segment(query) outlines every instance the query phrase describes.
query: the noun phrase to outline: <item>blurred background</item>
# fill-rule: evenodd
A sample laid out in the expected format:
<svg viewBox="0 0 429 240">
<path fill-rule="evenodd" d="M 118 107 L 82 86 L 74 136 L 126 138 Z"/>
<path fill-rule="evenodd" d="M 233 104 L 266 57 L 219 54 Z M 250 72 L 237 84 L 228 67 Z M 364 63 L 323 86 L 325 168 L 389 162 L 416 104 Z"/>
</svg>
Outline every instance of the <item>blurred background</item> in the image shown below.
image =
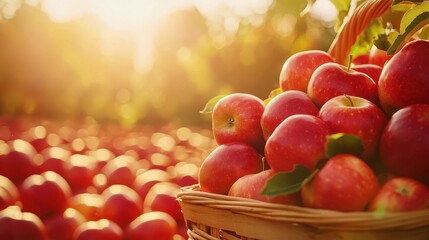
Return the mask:
<svg viewBox="0 0 429 240">
<path fill-rule="evenodd" d="M 1 0 L 0 5 L 0 116 L 33 116 L 51 119 L 69 119 L 90 117 L 99 122 L 116 122 L 127 128 L 139 124 L 161 124 L 171 121 L 186 125 L 210 125 L 209 118 L 199 113 L 209 99 L 217 95 L 238 92 L 251 93 L 265 100 L 270 91 L 278 87 L 278 77 L 282 66 L 287 57 L 298 51 L 313 49 L 327 50 L 335 35 L 334 27 L 337 16 L 336 9 L 329 0 L 308 1 L 314 5 L 307 7 L 307 1 L 285 0 L 281 1 L 269 0 L 183 0 L 177 1 L 159 0 L 155 1 L 143 0 Z"/>
</svg>

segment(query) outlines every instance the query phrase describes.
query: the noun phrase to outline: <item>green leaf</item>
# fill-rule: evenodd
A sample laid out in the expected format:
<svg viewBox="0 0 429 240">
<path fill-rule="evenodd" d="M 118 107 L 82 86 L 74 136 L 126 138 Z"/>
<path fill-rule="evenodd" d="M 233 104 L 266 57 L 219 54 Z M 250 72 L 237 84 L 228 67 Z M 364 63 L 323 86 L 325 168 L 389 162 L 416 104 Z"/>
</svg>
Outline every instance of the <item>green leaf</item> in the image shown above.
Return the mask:
<svg viewBox="0 0 429 240">
<path fill-rule="evenodd" d="M 380 35 L 384 34 L 385 30 L 383 26 L 382 21 L 379 19 L 375 19 L 375 20 L 371 22 L 359 36 L 356 42 L 352 47 L 350 53 L 353 56 L 358 56 L 367 53 L 370 49 L 374 43 L 374 41 L 378 39 L 379 35 Z"/>
<path fill-rule="evenodd" d="M 396 5 L 400 3 L 420 3 L 424 1 L 425 0 L 393 0 L 392 5 Z"/>
<path fill-rule="evenodd" d="M 207 102 L 203 110 L 200 111 L 200 113 L 212 113 L 214 107 L 220 99 L 226 96 L 227 95 L 219 95 L 215 97 L 214 97 Z"/>
<path fill-rule="evenodd" d="M 404 44 L 418 31 L 424 27 L 429 23 L 429 2 L 426 1 L 408 10 L 403 16 L 401 20 L 400 29 L 400 34 L 395 40 L 390 48 L 388 49 L 387 54 L 391 55 L 394 54 L 401 49 Z"/>
<path fill-rule="evenodd" d="M 275 197 L 281 195 L 285 195 L 297 192 L 301 189 L 304 184 L 309 181 L 313 178 L 317 171 L 318 170 L 311 172 L 305 167 L 301 165 L 295 165 L 294 171 L 286 172 L 280 172 L 271 177 L 268 181 L 264 189 L 261 194 L 271 197 Z"/>
<path fill-rule="evenodd" d="M 336 155 L 338 154 L 347 153 L 352 154 L 356 156 L 360 156 L 363 153 L 364 149 L 363 145 L 360 139 L 356 135 L 350 134 L 341 133 L 338 133 L 327 136 L 328 141 L 326 147 L 325 151 L 325 155 L 329 158 L 331 158 Z"/>
</svg>

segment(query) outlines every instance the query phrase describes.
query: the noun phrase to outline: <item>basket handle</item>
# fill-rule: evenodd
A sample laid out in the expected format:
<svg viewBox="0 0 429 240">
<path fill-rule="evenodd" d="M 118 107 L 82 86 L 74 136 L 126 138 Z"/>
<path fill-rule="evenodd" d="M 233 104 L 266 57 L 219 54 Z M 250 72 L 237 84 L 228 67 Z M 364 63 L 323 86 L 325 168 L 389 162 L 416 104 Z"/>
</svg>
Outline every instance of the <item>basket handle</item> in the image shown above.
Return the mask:
<svg viewBox="0 0 429 240">
<path fill-rule="evenodd" d="M 392 4 L 392 0 L 369 0 L 358 6 L 349 19 L 340 28 L 338 33 L 332 43 L 327 53 L 333 57 L 334 61 L 340 64 L 345 64 L 346 60 L 351 49 L 358 37 L 372 21 L 381 16 L 389 10 Z"/>
</svg>

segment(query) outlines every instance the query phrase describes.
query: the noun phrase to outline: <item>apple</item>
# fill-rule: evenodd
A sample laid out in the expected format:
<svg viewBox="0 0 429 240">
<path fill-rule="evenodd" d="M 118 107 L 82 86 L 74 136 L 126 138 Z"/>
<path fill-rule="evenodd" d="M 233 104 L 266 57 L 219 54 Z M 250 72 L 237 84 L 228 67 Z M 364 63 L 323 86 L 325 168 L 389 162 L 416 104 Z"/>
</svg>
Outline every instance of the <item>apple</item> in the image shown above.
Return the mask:
<svg viewBox="0 0 429 240">
<path fill-rule="evenodd" d="M 427 58 L 429 54 L 429 41 L 425 40 L 416 40 L 408 43 L 398 52 L 392 57 L 384 67 L 378 83 L 378 92 L 380 103 L 387 114 L 391 115 L 398 110 L 409 105 L 421 103 L 429 104 L 429 75 L 427 71 L 428 67 Z"/>
<path fill-rule="evenodd" d="M 86 220 L 81 213 L 76 210 L 71 208 L 67 208 L 62 214 L 55 215 L 43 220 L 43 222 L 46 228 L 47 234 L 49 239 L 62 240 L 73 240 L 73 234 L 79 225 L 85 222 Z"/>
<path fill-rule="evenodd" d="M 324 166 L 318 171 L 312 180 L 304 185 L 301 191 L 301 196 L 304 207 L 334 210 L 348 212 L 365 210 L 367 205 L 377 192 L 378 188 L 378 184 L 377 179 L 373 171 L 362 159 L 350 154 L 338 154 L 328 160 Z"/>
<path fill-rule="evenodd" d="M 131 222 L 142 213 L 143 209 L 143 202 L 135 191 L 129 187 L 122 185 L 112 185 L 103 191 L 102 195 L 105 200 L 105 202 L 101 209 L 101 218 L 109 219 L 119 225 L 124 230 L 128 225 Z"/>
<path fill-rule="evenodd" d="M 380 144 L 380 156 L 382 161 L 392 173 L 399 176 L 410 177 L 429 185 L 429 163 L 428 159 L 429 153 L 429 104 L 415 104 L 401 109 L 392 115 L 385 128 L 381 137 Z"/>
<path fill-rule="evenodd" d="M 303 92 L 295 90 L 287 90 L 274 97 L 266 106 L 264 111 L 261 117 L 261 125 L 263 132 L 263 134 L 266 141 L 274 130 L 283 120 L 292 115 L 297 114 L 307 114 L 316 116 L 318 114 L 319 110 L 314 104 L 307 94 Z"/>
<path fill-rule="evenodd" d="M 367 74 L 367 75 L 373 79 L 375 83 L 378 83 L 380 75 L 381 75 L 382 69 L 383 68 L 378 65 L 372 64 L 358 64 L 360 65 L 355 65 L 352 67 L 350 68 L 352 69 L 359 72 Z"/>
<path fill-rule="evenodd" d="M 383 68 L 387 61 L 389 61 L 392 57 L 391 55 L 387 55 L 387 52 L 378 48 L 374 45 L 373 45 L 370 50 L 369 52 L 368 59 L 368 63 L 377 65 Z"/>
<path fill-rule="evenodd" d="M 70 157 L 71 153 L 67 149 L 60 147 L 50 147 L 41 151 L 40 153 L 42 156 L 43 160 L 39 167 L 39 172 L 53 171 L 57 173 L 63 177 L 66 177 L 66 170 L 68 167 L 69 162 L 68 161 Z"/>
<path fill-rule="evenodd" d="M 137 161 L 134 157 L 126 155 L 120 155 L 109 161 L 106 164 L 100 171 L 100 172 L 106 176 L 106 187 L 111 185 L 120 184 L 125 185 L 131 187 L 136 177 L 137 172 L 139 168 L 139 165 Z"/>
<path fill-rule="evenodd" d="M 99 220 L 101 217 L 101 210 L 105 202 L 105 200 L 100 194 L 94 193 L 82 193 L 74 195 L 70 198 L 69 203 L 69 207 L 74 209 L 78 211 L 83 215 L 86 220 L 91 221 Z"/>
<path fill-rule="evenodd" d="M 28 142 L 21 139 L 11 140 L 12 141 L 7 142 L 7 146 L 4 146 L 5 149 L 2 151 L 2 155 L 0 157 L 0 174 L 8 178 L 18 186 L 24 179 L 33 174 L 37 174 L 38 165 L 35 159 L 36 151 L 32 145 Z"/>
<path fill-rule="evenodd" d="M 10 180 L 4 176 L 0 175 L 0 210 L 2 210 L 9 206 L 13 205 L 17 204 L 16 203 L 19 199 L 19 193 L 17 188 L 15 184 Z"/>
<path fill-rule="evenodd" d="M 123 232 L 121 228 L 114 222 L 107 219 L 101 219 L 96 221 L 88 221 L 81 224 L 74 232 L 73 237 L 76 240 L 123 240 Z"/>
<path fill-rule="evenodd" d="M 254 95 L 242 93 L 234 93 L 221 98 L 215 105 L 212 114 L 212 130 L 214 138 L 218 145 L 233 142 L 240 142 L 245 143 L 253 147 L 262 154 L 265 142 L 260 124 L 261 117 L 265 107 L 263 101 Z"/>
<path fill-rule="evenodd" d="M 279 80 L 279 84 L 282 91 L 291 90 L 298 90 L 303 92 L 307 92 L 308 83 L 312 75 L 316 68 L 325 63 L 334 62 L 331 56 L 325 52 L 320 50 L 308 50 L 296 53 L 289 57 L 284 63 L 280 73 Z"/>
<path fill-rule="evenodd" d="M 161 240 L 168 240 L 175 239 L 174 236 L 177 232 L 177 225 L 174 219 L 168 214 L 164 212 L 158 211 L 144 213 L 131 222 L 125 231 L 125 239 L 130 240 L 150 240 L 154 239 Z"/>
<path fill-rule="evenodd" d="M 81 192 L 86 192 L 87 188 L 93 185 L 93 180 L 96 173 L 95 167 L 97 163 L 95 159 L 89 156 L 81 154 L 73 154 L 69 159 L 69 164 L 66 165 L 66 174 L 65 178 L 69 184 L 74 194 L 83 193 Z"/>
<path fill-rule="evenodd" d="M 297 193 L 286 195 L 277 196 L 272 198 L 261 194 L 266 185 L 267 181 L 277 173 L 273 169 L 268 169 L 255 174 L 246 175 L 237 180 L 231 187 L 228 194 L 230 196 L 246 198 L 272 203 L 278 203 L 292 205 L 299 205 L 299 194 Z"/>
<path fill-rule="evenodd" d="M 399 177 L 395 177 L 386 182 L 379 190 L 375 196 L 372 200 L 369 206 L 369 211 L 390 212 L 399 212 L 419 210 L 429 208 L 429 188 L 425 185 L 420 182 L 415 180 L 411 178 Z"/>
<path fill-rule="evenodd" d="M 234 142 L 236 143 L 228 143 L 220 145 L 213 150 L 204 160 L 200 168 L 198 177 L 200 186 L 202 191 L 207 192 L 222 194 L 226 195 L 233 183 L 241 177 L 248 174 L 257 173 L 263 170 L 263 164 L 262 157 L 255 149 L 244 143 Z"/>
<path fill-rule="evenodd" d="M 364 73 L 358 72 L 352 69 L 349 69 L 342 65 L 335 63 L 325 63 L 316 69 L 309 82 L 307 92 L 309 96 L 319 108 L 330 99 L 337 96 L 345 94 L 364 98 L 375 103 L 378 101 L 377 96 L 377 85 L 373 79 Z"/>
<path fill-rule="evenodd" d="M 169 182 L 171 179 L 170 175 L 165 171 L 160 169 L 150 169 L 148 170 L 143 172 L 137 175 L 137 176 L 132 186 L 133 189 L 138 193 L 142 200 L 144 200 L 151 187 L 157 183 L 162 182 Z"/>
<path fill-rule="evenodd" d="M 356 65 L 367 64 L 369 63 L 369 52 L 367 53 L 365 53 L 355 57 L 352 60 L 352 64 Z"/>
<path fill-rule="evenodd" d="M 71 191 L 70 187 L 63 177 L 52 171 L 48 171 L 41 174 L 37 174 L 30 176 L 24 180 L 20 189 L 20 199 L 22 203 L 23 211 L 34 213 L 42 219 L 51 215 L 62 213 L 67 208 L 68 200 L 71 196 Z"/>
<path fill-rule="evenodd" d="M 160 182 L 152 186 L 148 192 L 146 197 L 144 200 L 144 212 L 159 211 L 165 212 L 174 218 L 177 223 L 184 223 L 184 219 L 179 202 L 177 200 L 177 195 L 180 190 L 180 186 L 176 184 L 168 182 Z"/>
<path fill-rule="evenodd" d="M 277 172 L 293 170 L 296 164 L 302 165 L 310 170 L 314 169 L 316 165 L 320 160 L 325 159 L 324 151 L 327 140 L 327 136 L 333 132 L 324 121 L 317 117 L 311 115 L 301 114 L 296 114 L 285 119 L 274 131 L 267 141 L 265 148 L 265 158 L 270 167 Z"/>
<path fill-rule="evenodd" d="M 322 106 L 319 113 L 319 117 L 335 132 L 339 132 L 356 135 L 362 142 L 364 149 L 364 151 L 361 156 L 365 160 L 369 161 L 379 156 L 378 155 L 379 141 L 382 133 L 387 122 L 387 119 L 383 111 L 373 103 L 363 98 L 354 96 L 340 95 L 329 100 Z"/>
<path fill-rule="evenodd" d="M 22 212 L 18 206 L 10 206 L 0 212 L 0 239 L 20 239 L 43 240 L 47 240 L 46 230 L 44 225 L 40 218 L 36 215 L 32 213 L 28 212 Z"/>
</svg>

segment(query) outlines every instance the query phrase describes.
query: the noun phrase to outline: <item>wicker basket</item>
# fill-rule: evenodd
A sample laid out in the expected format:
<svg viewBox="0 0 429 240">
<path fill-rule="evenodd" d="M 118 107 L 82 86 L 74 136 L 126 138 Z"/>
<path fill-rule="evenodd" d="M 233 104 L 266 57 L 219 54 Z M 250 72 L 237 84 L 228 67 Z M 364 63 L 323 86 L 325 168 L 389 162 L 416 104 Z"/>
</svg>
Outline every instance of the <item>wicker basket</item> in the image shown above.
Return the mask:
<svg viewBox="0 0 429 240">
<path fill-rule="evenodd" d="M 404 213 L 387 213 L 383 214 L 372 212 L 356 212 L 348 213 L 268 203 L 254 200 L 208 193 L 200 191 L 199 185 L 182 188 L 178 195 L 178 199 L 187 224 L 189 239 L 207 240 L 224 239 L 267 239 L 271 240 L 280 239 L 303 240 L 343 240 L 396 240 L 400 239 L 429 240 L 429 209 Z M 353 14 L 340 30 L 332 44 L 328 52 L 334 59 L 338 63 L 344 64 L 352 47 L 360 33 L 375 19 L 381 16 L 390 9 L 393 0 L 368 0 L 357 8 Z"/>
<path fill-rule="evenodd" d="M 383 215 L 369 212 L 357 212 L 347 213 L 335 211 L 308 208 L 278 204 L 267 203 L 254 200 L 209 193 L 200 191 L 198 185 L 181 188 L 178 199 L 187 222 L 189 239 L 209 240 L 222 239 L 264 239 L 271 240 L 280 239 L 303 240 L 342 240 L 358 240 L 362 239 L 371 240 L 392 240 L 401 239 L 424 240 L 429 239 L 429 209 L 405 213 L 387 213 Z"/>
</svg>

